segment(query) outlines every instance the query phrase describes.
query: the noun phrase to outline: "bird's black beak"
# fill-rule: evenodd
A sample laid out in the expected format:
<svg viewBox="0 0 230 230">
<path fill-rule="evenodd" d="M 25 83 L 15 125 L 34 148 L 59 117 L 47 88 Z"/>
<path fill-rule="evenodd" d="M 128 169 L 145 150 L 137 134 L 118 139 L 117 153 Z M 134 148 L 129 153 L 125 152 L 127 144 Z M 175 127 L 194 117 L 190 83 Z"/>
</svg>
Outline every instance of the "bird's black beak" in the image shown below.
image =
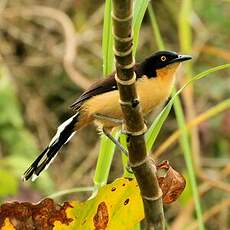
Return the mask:
<svg viewBox="0 0 230 230">
<path fill-rule="evenodd" d="M 169 64 L 175 63 L 178 62 L 183 62 L 191 59 L 193 58 L 189 55 L 178 55 L 178 57 L 170 61 L 169 60 Z"/>
</svg>

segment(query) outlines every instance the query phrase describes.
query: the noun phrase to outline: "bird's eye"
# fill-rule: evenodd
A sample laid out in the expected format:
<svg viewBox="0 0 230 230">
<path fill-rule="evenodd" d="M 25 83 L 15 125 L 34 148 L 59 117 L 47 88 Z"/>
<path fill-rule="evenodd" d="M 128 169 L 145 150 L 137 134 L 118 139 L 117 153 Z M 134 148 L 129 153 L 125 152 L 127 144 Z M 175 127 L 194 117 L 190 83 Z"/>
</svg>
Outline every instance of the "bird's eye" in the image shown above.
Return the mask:
<svg viewBox="0 0 230 230">
<path fill-rule="evenodd" d="M 166 61 L 166 56 L 161 56 L 161 61 L 164 61 L 162 62 Z"/>
</svg>

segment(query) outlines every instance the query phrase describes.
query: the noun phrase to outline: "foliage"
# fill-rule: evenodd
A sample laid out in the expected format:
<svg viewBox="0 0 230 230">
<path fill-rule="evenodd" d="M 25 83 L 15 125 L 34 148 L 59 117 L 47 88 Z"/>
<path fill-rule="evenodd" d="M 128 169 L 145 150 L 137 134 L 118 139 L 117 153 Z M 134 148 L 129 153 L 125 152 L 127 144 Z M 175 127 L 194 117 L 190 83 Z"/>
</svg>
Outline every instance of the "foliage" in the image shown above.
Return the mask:
<svg viewBox="0 0 230 230">
<path fill-rule="evenodd" d="M 26 189 L 33 194 L 34 185 L 20 183 L 20 177 L 25 169 L 39 152 L 38 145 L 40 149 L 48 143 L 48 137 L 54 133 L 59 121 L 66 119 L 69 114 L 66 109 L 81 92 L 80 87 L 76 86 L 65 73 L 65 68 L 61 64 L 66 42 L 64 34 L 55 20 L 48 17 L 14 17 L 15 12 L 6 10 L 14 5 L 15 1 L 10 0 L 1 4 L 0 36 L 1 40 L 0 48 L 1 58 L 5 63 L 1 63 L 0 86 L 0 193 L 1 201 L 10 198 L 16 199 Z M 155 50 L 163 48 L 161 34 L 169 49 L 177 51 L 181 48 L 193 51 L 193 73 L 189 76 L 196 76 L 205 69 L 210 72 L 212 67 L 222 65 L 230 61 L 230 56 L 227 47 L 229 36 L 228 26 L 229 22 L 227 15 L 228 9 L 226 1 L 216 2 L 201 0 L 176 2 L 166 1 L 153 1 L 150 5 L 148 1 L 141 1 L 136 0 L 134 6 L 134 46 L 137 51 L 136 59 L 141 60 Z M 120 155 L 114 155 L 114 145 L 103 138 L 101 150 L 104 154 L 99 156 L 97 171 L 95 172 L 95 164 L 98 151 L 96 143 L 97 136 L 91 127 L 78 135 L 57 159 L 49 170 L 52 176 L 52 180 L 45 173 L 35 184 L 37 193 L 42 194 L 52 193 L 54 186 L 65 191 L 65 197 L 56 199 L 66 200 L 68 192 L 91 191 L 92 187 L 88 190 L 81 187 L 92 185 L 92 175 L 96 175 L 93 180 L 98 187 L 120 176 L 126 168 L 127 158 L 122 169 Z M 110 74 L 113 65 L 111 19 L 110 15 L 111 1 L 106 1 L 105 10 L 103 15 L 103 4 L 90 1 L 65 1 L 59 5 L 48 0 L 47 5 L 54 7 L 71 19 L 76 29 L 77 51 L 75 59 L 75 67 L 85 78 L 94 80 L 101 75 L 102 58 L 104 63 L 103 68 L 104 75 Z M 203 173 L 207 173 L 209 180 L 200 178 L 197 189 L 201 197 L 202 188 L 208 189 L 202 195 L 200 203 L 203 207 L 204 215 L 220 200 L 226 197 L 224 188 L 228 188 L 226 169 L 225 169 L 229 151 L 229 114 L 221 110 L 215 119 L 208 118 L 197 127 L 199 132 Z M 207 109 L 229 97 L 229 67 L 211 75 L 216 77 L 201 80 L 194 84 L 194 95 L 195 107 L 198 113 L 204 113 Z M 171 100 L 154 121 L 146 137 L 149 151 L 167 140 L 176 125 L 174 114 L 171 110 L 172 102 Z M 183 213 L 189 217 L 183 219 L 185 225 L 195 222 L 192 205 L 190 215 L 187 209 L 193 201 L 191 183 L 186 187 L 188 192 L 183 194 L 182 201 L 167 208 L 165 213 L 173 216 L 169 221 L 168 225 L 173 227 Z M 165 152 L 163 157 L 169 159 L 179 170 L 184 172 L 188 181 L 189 175 L 185 165 L 184 158 L 180 152 L 189 152 L 176 145 Z M 35 102 L 37 98 L 42 99 L 43 111 L 34 115 L 35 122 L 31 122 L 27 101 L 25 95 L 29 95 Z M 224 208 L 216 213 L 216 218 L 207 219 L 206 228 L 210 229 L 214 226 L 222 227 L 225 223 L 222 217 L 226 215 Z M 29 5 L 23 0 L 15 4 L 29 9 L 31 5 L 36 5 L 36 1 L 31 1 Z M 220 188 L 213 181 L 212 174 L 225 186 Z M 103 33 L 103 56 L 101 57 L 100 41 Z M 78 195 L 82 199 L 86 199 L 86 193 L 75 194 L 74 200 Z M 187 153 L 187 166 L 193 162 Z M 147 5 L 150 18 L 145 16 Z M 185 30 L 178 29 L 178 14 L 180 18 L 180 28 Z M 102 19 L 104 19 L 104 29 L 101 33 Z M 186 141 L 190 140 L 192 134 L 188 133 Z M 187 106 L 184 99 L 181 107 Z M 44 130 L 48 130 L 45 137 L 43 136 Z M 150 23 L 152 23 L 154 35 L 151 30 Z M 77 185 L 79 188 L 67 190 Z M 185 229 L 181 226 L 175 229 Z M 8 14 L 10 18 L 3 18 Z M 10 73 L 6 72 L 6 65 Z M 181 125 L 186 125 L 184 120 Z M 119 138 L 124 141 L 124 136 Z M 214 191 L 214 200 L 212 195 Z"/>
<path fill-rule="evenodd" d="M 47 198 L 34 205 L 27 202 L 17 202 L 5 204 L 0 207 L 0 229 L 4 229 L 6 226 L 9 228 L 8 220 L 14 220 L 14 228 L 19 229 L 22 225 L 26 230 L 28 226 L 43 229 L 47 226 L 51 226 L 54 229 L 127 229 L 132 229 L 138 222 L 144 218 L 144 210 L 139 188 L 137 182 L 134 178 L 119 178 L 112 183 L 99 188 L 97 196 L 84 202 L 72 201 L 74 202 L 66 202 L 62 205 L 57 205 L 52 199 Z M 169 204 L 175 201 L 184 189 L 185 185 L 185 180 L 181 175 L 170 166 L 169 162 L 165 161 L 157 165 L 157 173 L 159 184 L 163 193 L 163 202 Z M 132 210 L 136 210 L 134 214 Z M 40 217 L 42 212 L 42 219 Z"/>
<path fill-rule="evenodd" d="M 15 88 L 12 83 L 8 70 L 2 65 L 0 69 L 0 106 L 1 110 L 0 117 L 0 140 L 3 145 L 3 151 L 8 150 L 2 153 L 7 156 L 1 162 L 3 167 L 0 171 L 0 193 L 2 197 L 10 195 L 14 195 L 17 193 L 19 186 L 19 182 L 22 172 L 27 166 L 31 161 L 35 155 L 38 151 L 34 138 L 29 131 L 25 127 L 22 115 L 18 101 L 15 92 Z M 46 174 L 43 182 L 38 183 L 38 187 L 39 187 L 44 191 L 49 192 L 53 191 L 52 188 L 52 183 Z M 47 187 L 42 186 L 45 182 Z"/>
</svg>

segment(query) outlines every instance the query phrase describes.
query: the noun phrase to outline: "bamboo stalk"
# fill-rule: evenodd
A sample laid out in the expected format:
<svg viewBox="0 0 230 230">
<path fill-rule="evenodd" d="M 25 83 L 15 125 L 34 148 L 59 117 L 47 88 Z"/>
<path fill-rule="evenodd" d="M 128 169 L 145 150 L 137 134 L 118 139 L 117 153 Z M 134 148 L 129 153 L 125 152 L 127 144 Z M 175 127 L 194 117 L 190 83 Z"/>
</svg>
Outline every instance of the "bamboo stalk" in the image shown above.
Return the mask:
<svg viewBox="0 0 230 230">
<path fill-rule="evenodd" d="M 114 50 L 116 61 L 116 71 L 117 73 L 116 78 L 120 96 L 120 104 L 122 109 L 125 122 L 124 129 L 127 134 L 127 143 L 129 154 L 129 162 L 139 185 L 144 206 L 146 222 L 146 229 L 160 230 L 164 229 L 164 217 L 162 199 L 162 192 L 159 186 L 156 175 L 156 167 L 146 153 L 146 147 L 144 137 L 146 129 L 144 122 L 138 97 L 135 86 L 135 82 L 134 61 L 132 53 L 132 7 L 133 3 L 132 0 L 113 0 L 113 11 L 112 15 L 113 19 L 114 46 Z"/>
</svg>

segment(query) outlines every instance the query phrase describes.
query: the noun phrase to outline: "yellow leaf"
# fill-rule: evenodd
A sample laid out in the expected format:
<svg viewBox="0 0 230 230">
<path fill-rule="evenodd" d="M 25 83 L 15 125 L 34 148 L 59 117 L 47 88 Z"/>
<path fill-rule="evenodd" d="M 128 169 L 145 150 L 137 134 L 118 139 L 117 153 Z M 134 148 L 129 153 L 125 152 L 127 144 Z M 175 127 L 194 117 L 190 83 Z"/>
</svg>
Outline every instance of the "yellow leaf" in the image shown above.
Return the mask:
<svg viewBox="0 0 230 230">
<path fill-rule="evenodd" d="M 109 184 L 103 187 L 98 191 L 97 196 L 83 203 L 74 202 L 70 203 L 73 208 L 67 208 L 66 211 L 68 218 L 72 218 L 73 220 L 68 226 L 62 224 L 58 221 L 55 222 L 55 230 L 75 229 L 82 230 L 101 230 L 105 229 L 112 230 L 122 229 L 126 230 L 133 229 L 134 225 L 139 222 L 144 218 L 144 213 L 143 206 L 140 194 L 139 188 L 135 179 L 121 178 L 116 180 L 111 184 Z"/>
</svg>

